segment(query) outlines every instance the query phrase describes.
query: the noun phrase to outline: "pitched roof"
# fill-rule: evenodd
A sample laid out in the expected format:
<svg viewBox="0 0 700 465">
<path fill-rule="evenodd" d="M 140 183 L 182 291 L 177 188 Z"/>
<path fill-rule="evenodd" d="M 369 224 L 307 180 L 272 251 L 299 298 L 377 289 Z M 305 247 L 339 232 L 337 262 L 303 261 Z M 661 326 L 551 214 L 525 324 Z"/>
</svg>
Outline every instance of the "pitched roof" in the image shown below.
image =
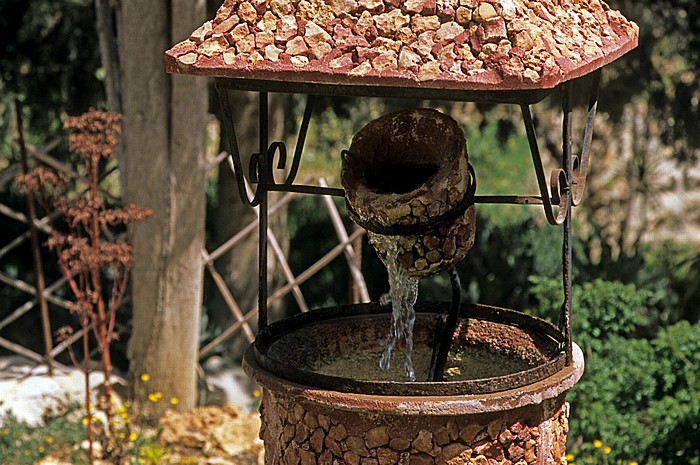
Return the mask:
<svg viewBox="0 0 700 465">
<path fill-rule="evenodd" d="M 563 82 L 586 74 L 611 62 L 637 46 L 639 27 L 599 0 L 225 0 L 215 16 L 165 53 L 166 70 L 170 73 L 235 78 L 332 84 L 475 90 L 549 89 Z"/>
</svg>

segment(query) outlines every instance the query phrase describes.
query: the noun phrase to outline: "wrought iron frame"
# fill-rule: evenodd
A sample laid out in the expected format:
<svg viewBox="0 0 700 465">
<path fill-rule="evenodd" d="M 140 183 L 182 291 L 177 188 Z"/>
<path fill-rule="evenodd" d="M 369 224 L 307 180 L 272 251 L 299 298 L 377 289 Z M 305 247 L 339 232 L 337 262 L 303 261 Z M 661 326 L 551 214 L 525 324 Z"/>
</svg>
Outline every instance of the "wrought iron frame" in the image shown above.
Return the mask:
<svg viewBox="0 0 700 465">
<path fill-rule="evenodd" d="M 572 310 L 571 244 L 572 208 L 581 202 L 585 189 L 590 157 L 590 150 L 601 70 L 593 71 L 581 152 L 580 156 L 572 154 L 573 120 L 573 81 L 567 81 L 552 89 L 485 91 L 345 85 L 288 81 L 280 81 L 216 78 L 215 85 L 219 94 L 230 155 L 228 162 L 236 177 L 240 197 L 247 205 L 260 207 L 259 226 L 261 231 L 266 231 L 268 226 L 268 193 L 273 192 L 287 192 L 344 197 L 344 190 L 337 188 L 307 185 L 295 183 L 314 106 L 316 96 L 374 97 L 476 102 L 519 105 L 522 113 L 540 195 L 495 195 L 487 196 L 473 195 L 473 203 L 542 205 L 547 220 L 550 224 L 563 227 L 562 265 L 564 296 L 558 327 L 562 333 L 567 365 L 572 362 L 571 316 Z M 274 177 L 275 167 L 282 172 L 287 170 L 288 154 L 286 145 L 280 141 L 269 142 L 268 113 L 268 92 L 304 94 L 307 100 L 290 166 L 283 182 L 277 182 Z M 556 90 L 561 90 L 563 115 L 561 168 L 552 169 L 548 183 L 538 145 L 535 124 L 530 107 L 552 94 Z M 251 156 L 247 172 L 248 181 L 256 187 L 252 196 L 248 194 L 242 162 L 236 137 L 228 90 L 256 91 L 259 95 L 259 150 Z M 259 238 L 259 301 L 258 324 L 260 331 L 268 325 L 267 298 L 268 294 L 267 275 L 267 235 L 260 233 Z"/>
</svg>

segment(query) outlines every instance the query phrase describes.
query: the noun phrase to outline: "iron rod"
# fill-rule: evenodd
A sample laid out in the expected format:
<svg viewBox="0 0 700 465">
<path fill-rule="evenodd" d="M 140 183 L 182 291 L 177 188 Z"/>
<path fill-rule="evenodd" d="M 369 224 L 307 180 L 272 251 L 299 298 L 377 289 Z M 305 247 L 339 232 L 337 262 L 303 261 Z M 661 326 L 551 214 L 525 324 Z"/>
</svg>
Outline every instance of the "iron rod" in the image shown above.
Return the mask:
<svg viewBox="0 0 700 465">
<path fill-rule="evenodd" d="M 219 95 L 223 119 L 222 124 L 224 128 L 224 133 L 228 142 L 230 155 L 228 158 L 229 165 L 236 179 L 236 183 L 241 201 L 253 207 L 258 205 L 258 199 L 254 197 L 253 200 L 249 198 L 245 188 L 245 181 L 240 152 L 239 149 L 228 96 L 228 92 L 224 88 L 219 86 L 219 81 L 217 80 L 216 89 Z"/>
<path fill-rule="evenodd" d="M 575 183 L 575 192 L 573 192 L 572 205 L 575 206 L 579 205 L 585 192 L 586 182 L 586 178 L 588 173 L 590 157 L 590 146 L 592 141 L 593 123 L 597 111 L 598 91 L 602 70 L 598 70 L 593 74 L 590 92 L 582 148 L 578 166 L 574 168 L 572 180 L 572 188 Z"/>
<path fill-rule="evenodd" d="M 294 155 L 289 173 L 284 183 L 286 185 L 291 185 L 296 177 L 298 170 L 307 134 L 310 121 L 313 111 L 315 96 L 313 95 L 308 95 L 305 109 L 296 143 Z"/>
<path fill-rule="evenodd" d="M 529 105 L 525 104 L 521 104 L 521 109 L 526 129 L 527 136 L 537 180 L 538 185 L 543 203 L 545 215 L 549 223 L 553 225 L 558 225 L 562 223 L 566 212 L 560 208 L 555 218 L 554 214 L 553 205 L 550 199 L 550 195 L 539 149 L 533 120 Z"/>
<path fill-rule="evenodd" d="M 571 332 L 572 290 L 572 274 L 571 265 L 572 253 L 571 248 L 572 226 L 572 210 L 571 206 L 572 200 L 571 195 L 567 195 L 565 201 L 566 214 L 563 227 L 562 265 L 564 293 L 564 300 L 561 311 L 560 324 L 564 339 L 564 348 L 566 355 L 566 364 L 570 365 L 572 361 L 572 354 L 573 350 Z M 571 180 L 572 168 L 572 100 L 571 83 L 567 82 L 562 87 L 562 106 L 563 110 L 562 139 L 562 163 L 565 174 L 567 180 Z M 566 188 L 570 189 L 571 181 Z"/>
<path fill-rule="evenodd" d="M 259 331 L 265 328 L 268 323 L 268 317 L 267 296 L 268 292 L 267 271 L 268 266 L 267 257 L 268 245 L 267 241 L 268 219 L 268 192 L 267 188 L 268 184 L 271 179 L 269 178 L 267 152 L 268 140 L 268 94 L 265 92 L 259 92 L 259 137 L 258 172 L 259 212 L 259 226 L 258 230 L 259 242 L 259 262 L 258 325 Z"/>
</svg>

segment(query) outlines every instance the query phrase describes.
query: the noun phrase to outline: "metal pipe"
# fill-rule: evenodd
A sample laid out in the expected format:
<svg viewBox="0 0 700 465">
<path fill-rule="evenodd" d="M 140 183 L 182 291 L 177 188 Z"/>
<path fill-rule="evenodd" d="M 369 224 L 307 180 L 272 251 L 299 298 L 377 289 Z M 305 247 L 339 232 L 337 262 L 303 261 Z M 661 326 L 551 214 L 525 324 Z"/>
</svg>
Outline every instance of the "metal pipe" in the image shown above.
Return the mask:
<svg viewBox="0 0 700 465">
<path fill-rule="evenodd" d="M 461 305 L 461 285 L 459 276 L 455 268 L 448 270 L 452 291 L 452 298 L 450 307 L 446 316 L 444 314 L 439 316 L 436 328 L 435 338 L 439 340 L 434 344 L 431 365 L 429 372 L 429 380 L 436 381 L 443 381 L 447 359 L 457 325 L 459 312 Z"/>
</svg>

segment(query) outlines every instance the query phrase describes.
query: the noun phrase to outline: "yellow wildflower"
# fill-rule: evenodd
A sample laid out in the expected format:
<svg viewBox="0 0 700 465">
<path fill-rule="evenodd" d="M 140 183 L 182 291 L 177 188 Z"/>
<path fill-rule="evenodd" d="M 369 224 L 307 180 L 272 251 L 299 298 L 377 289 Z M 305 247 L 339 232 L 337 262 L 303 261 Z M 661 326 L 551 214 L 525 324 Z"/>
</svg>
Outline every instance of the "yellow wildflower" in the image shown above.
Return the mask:
<svg viewBox="0 0 700 465">
<path fill-rule="evenodd" d="M 633 461 L 628 464 L 630 465 L 639 465 L 637 461 Z"/>
<path fill-rule="evenodd" d="M 574 455 L 570 453 L 566 455 L 566 461 L 568 462 L 572 462 L 574 459 Z"/>
<path fill-rule="evenodd" d="M 142 382 L 148 382 L 150 379 L 150 375 L 146 373 L 145 373 L 141 375 L 140 378 Z"/>
<path fill-rule="evenodd" d="M 173 405 L 173 406 L 178 404 L 179 402 L 180 401 L 176 398 L 174 397 L 170 399 L 170 404 Z"/>
<path fill-rule="evenodd" d="M 47 436 L 45 439 L 46 443 L 51 444 L 55 441 L 54 437 L 52 436 Z"/>
<path fill-rule="evenodd" d="M 603 445 L 602 441 L 600 440 L 594 440 L 593 444 L 595 448 L 601 448 Z"/>
<path fill-rule="evenodd" d="M 131 432 L 129 436 L 129 441 L 134 442 L 138 437 L 138 436 L 135 432 Z"/>
<path fill-rule="evenodd" d="M 160 392 L 155 392 L 148 395 L 148 398 L 151 402 L 156 403 L 162 398 L 162 393 Z"/>
<path fill-rule="evenodd" d="M 611 453 L 611 447 L 609 446 L 605 446 L 603 450 L 603 451 L 606 455 Z"/>
</svg>

